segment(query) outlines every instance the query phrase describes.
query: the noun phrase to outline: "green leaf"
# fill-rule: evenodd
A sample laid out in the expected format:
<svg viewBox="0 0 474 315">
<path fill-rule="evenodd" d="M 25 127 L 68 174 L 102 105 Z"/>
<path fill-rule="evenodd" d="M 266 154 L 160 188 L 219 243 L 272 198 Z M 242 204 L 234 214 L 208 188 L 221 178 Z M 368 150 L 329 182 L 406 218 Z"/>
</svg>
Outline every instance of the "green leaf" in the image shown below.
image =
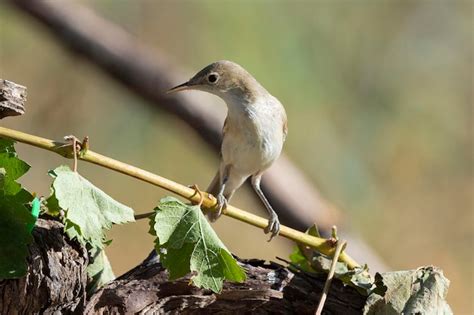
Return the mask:
<svg viewBox="0 0 474 315">
<path fill-rule="evenodd" d="M 369 295 L 374 285 L 372 277 L 370 276 L 368 266 L 364 264 L 364 266 L 355 268 L 351 270 L 340 271 L 336 271 L 335 276 L 345 284 L 347 284 L 353 287 L 361 294 L 366 296 Z M 345 268 L 347 266 L 344 264 Z"/>
<path fill-rule="evenodd" d="M 2 195 L 0 199 L 0 279 L 18 278 L 26 274 L 26 258 L 28 255 L 28 246 L 32 241 L 32 236 L 28 227 L 34 225 L 36 220 L 25 206 L 17 201 L 14 196 L 8 196 Z"/>
<path fill-rule="evenodd" d="M 297 269 L 300 269 L 307 272 L 316 272 L 312 267 L 310 261 L 306 258 L 301 250 L 298 246 L 296 246 L 293 251 L 289 256 L 291 264 L 297 267 Z"/>
<path fill-rule="evenodd" d="M 452 311 L 446 301 L 446 298 L 449 285 L 449 280 L 445 278 L 441 269 L 431 266 L 425 266 L 414 270 L 390 272 L 376 275 L 376 287 L 367 299 L 364 309 L 364 314 L 370 315 L 375 314 L 433 314 L 452 315 Z"/>
<path fill-rule="evenodd" d="M 218 237 L 202 213 L 199 206 L 186 205 L 174 197 L 166 197 L 161 200 L 159 205 L 155 208 L 156 214 L 151 218 L 150 225 L 152 234 L 157 236 L 156 249 L 164 266 L 169 270 L 171 280 L 184 276 L 190 272 L 195 273 L 191 280 L 196 286 L 205 288 L 216 292 L 220 292 L 225 279 L 242 283 L 246 278 L 243 268 L 239 266 L 228 250 Z"/>
<path fill-rule="evenodd" d="M 109 261 L 106 255 L 104 250 L 98 248 L 94 248 L 89 251 L 89 256 L 92 262 L 92 263 L 87 266 L 87 272 L 89 280 L 88 283 L 88 292 L 90 293 L 94 292 L 99 288 L 105 284 L 115 279 L 115 276 Z"/>
<path fill-rule="evenodd" d="M 67 166 L 61 166 L 50 172 L 50 175 L 55 178 L 52 185 L 54 193 L 54 197 L 48 198 L 48 204 L 54 207 L 56 202 L 59 207 L 65 210 L 65 221 L 66 231 L 71 238 L 77 238 L 82 244 L 88 244 L 93 247 L 103 248 L 105 239 L 104 230 L 111 228 L 112 224 L 118 224 L 135 221 L 132 209 L 116 201 L 76 172 L 71 171 Z"/>
<path fill-rule="evenodd" d="M 373 280 L 370 275 L 368 271 L 368 266 L 366 265 L 352 269 L 349 269 L 345 263 L 341 262 L 337 262 L 334 274 L 334 277 L 340 280 L 345 284 L 351 286 L 356 289 L 359 293 L 366 296 L 370 293 L 373 286 Z M 319 253 L 315 252 L 311 260 L 311 267 L 317 272 L 321 272 L 328 273 L 330 269 L 332 262 L 332 258 Z"/>
<path fill-rule="evenodd" d="M 12 141 L 0 138 L 0 279 L 18 278 L 25 275 L 27 270 L 26 263 L 26 258 L 28 255 L 28 246 L 32 241 L 31 231 L 36 221 L 36 217 L 32 215 L 26 206 L 33 198 L 31 194 L 22 188 L 16 180 L 24 174 L 29 168 L 28 164 L 19 159 L 14 149 Z"/>
<path fill-rule="evenodd" d="M 46 199 L 45 204 L 45 205 L 47 209 L 46 213 L 54 217 L 58 217 L 60 213 L 61 209 L 61 208 L 59 205 L 59 203 L 55 196 L 54 191 L 51 187 L 51 192 L 49 197 Z"/>
<path fill-rule="evenodd" d="M 15 181 L 26 173 L 30 167 L 27 163 L 23 161 L 18 158 L 13 146 L 14 142 L 6 139 L 0 139 L 0 184 L 1 182 L 0 190 L 6 195 L 16 195 L 21 189 L 21 185 Z"/>
<path fill-rule="evenodd" d="M 5 168 L 1 167 L 3 168 L 0 168 L 0 188 L 1 186 L 3 191 L 4 184 L 5 186 L 6 176 L 6 172 Z"/>
<path fill-rule="evenodd" d="M 14 143 L 16 143 L 12 140 L 4 138 L 0 138 L 0 153 L 9 153 L 16 154 L 16 150 L 14 148 Z"/>
<path fill-rule="evenodd" d="M 298 244 L 289 258 L 292 266 L 307 272 L 318 273 L 328 273 L 332 262 L 332 258 L 322 254 L 305 245 Z M 369 295 L 373 286 L 373 280 L 368 272 L 368 268 L 367 265 L 350 270 L 344 262 L 337 262 L 335 270 L 334 277 L 340 280 L 345 284 L 354 287 L 360 294 Z M 312 226 L 306 233 L 313 236 L 320 237 L 319 231 L 316 226 Z"/>
</svg>

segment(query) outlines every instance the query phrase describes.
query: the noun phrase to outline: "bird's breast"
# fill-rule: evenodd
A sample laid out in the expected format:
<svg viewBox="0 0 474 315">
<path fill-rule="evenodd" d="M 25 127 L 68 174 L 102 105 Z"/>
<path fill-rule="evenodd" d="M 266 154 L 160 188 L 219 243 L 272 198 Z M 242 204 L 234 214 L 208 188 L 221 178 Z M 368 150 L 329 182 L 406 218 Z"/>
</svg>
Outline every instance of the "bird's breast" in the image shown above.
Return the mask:
<svg viewBox="0 0 474 315">
<path fill-rule="evenodd" d="M 229 107 L 229 114 L 227 118 L 226 129 L 224 135 L 222 147 L 222 157 L 225 164 L 230 164 L 234 167 L 249 175 L 262 171 L 267 168 L 277 159 L 281 152 L 283 143 L 283 128 L 281 114 L 278 107 L 264 106 L 247 107 L 239 111 L 232 111 Z"/>
</svg>

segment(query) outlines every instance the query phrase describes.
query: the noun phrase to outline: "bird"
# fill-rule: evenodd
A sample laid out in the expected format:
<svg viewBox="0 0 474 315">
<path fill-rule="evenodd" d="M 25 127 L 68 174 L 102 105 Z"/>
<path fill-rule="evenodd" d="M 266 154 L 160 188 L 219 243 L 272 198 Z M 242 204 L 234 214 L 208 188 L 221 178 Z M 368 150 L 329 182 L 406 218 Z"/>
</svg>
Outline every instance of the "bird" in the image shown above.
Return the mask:
<svg viewBox="0 0 474 315">
<path fill-rule="evenodd" d="M 266 234 L 271 233 L 269 241 L 279 234 L 280 226 L 278 216 L 261 189 L 261 181 L 262 175 L 277 159 L 280 155 L 288 132 L 287 115 L 281 102 L 267 91 L 250 73 L 237 63 L 226 60 L 222 60 L 210 64 L 198 72 L 189 80 L 168 90 L 168 94 L 186 90 L 197 90 L 213 94 L 221 98 L 226 104 L 228 109 L 227 114 L 223 127 L 223 136 L 220 154 L 220 164 L 217 172 L 206 191 L 216 197 L 217 203 L 214 211 L 208 211 L 207 215 L 212 223 L 219 218 L 236 190 L 250 177 L 252 186 L 268 213 L 268 224 L 264 230 Z"/>
</svg>

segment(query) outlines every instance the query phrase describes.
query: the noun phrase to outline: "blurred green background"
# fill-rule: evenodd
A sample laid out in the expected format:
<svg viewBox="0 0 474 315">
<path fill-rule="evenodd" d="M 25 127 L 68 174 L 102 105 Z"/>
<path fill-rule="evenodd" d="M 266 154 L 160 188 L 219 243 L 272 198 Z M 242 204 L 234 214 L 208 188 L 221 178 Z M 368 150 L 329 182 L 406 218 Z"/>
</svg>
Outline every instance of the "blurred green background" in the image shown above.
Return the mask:
<svg viewBox="0 0 474 315">
<path fill-rule="evenodd" d="M 472 123 L 473 83 L 473 5 L 472 1 L 257 1 L 139 1 L 91 0 L 81 2 L 124 28 L 152 49 L 166 53 L 171 61 L 194 72 L 213 61 L 227 59 L 239 62 L 287 107 L 290 133 L 284 150 L 313 180 L 327 198 L 344 210 L 353 229 L 362 234 L 393 270 L 415 268 L 426 263 L 440 266 L 451 281 L 448 299 L 456 314 L 473 313 L 473 132 Z M 214 174 L 218 158 L 188 127 L 168 114 L 152 111 L 133 95 L 86 62 L 68 53 L 52 39 L 43 27 L 5 4 L 0 4 L 0 77 L 28 86 L 27 112 L 24 116 L 2 120 L 1 125 L 53 139 L 61 139 L 63 135 L 89 136 L 94 150 L 186 184 L 196 183 L 205 188 Z M 80 163 L 80 172 L 116 199 L 131 206 L 139 213 L 152 210 L 164 191 L 98 167 Z M 214 225 L 218 233 L 231 250 L 239 256 L 271 259 L 287 256 L 291 249 L 290 242 L 279 239 L 268 244 L 262 232 L 226 217 Z M 115 272 L 120 274 L 140 262 L 152 247 L 152 239 L 147 234 L 147 221 L 113 228 L 109 236 L 115 240 L 108 250 Z M 20 155 L 33 166 L 22 182 L 32 191 L 47 195 L 51 181 L 45 172 L 61 163 L 70 163 L 48 152 L 17 144 Z M 262 207 L 245 187 L 234 197 L 233 204 L 262 213 Z"/>
</svg>

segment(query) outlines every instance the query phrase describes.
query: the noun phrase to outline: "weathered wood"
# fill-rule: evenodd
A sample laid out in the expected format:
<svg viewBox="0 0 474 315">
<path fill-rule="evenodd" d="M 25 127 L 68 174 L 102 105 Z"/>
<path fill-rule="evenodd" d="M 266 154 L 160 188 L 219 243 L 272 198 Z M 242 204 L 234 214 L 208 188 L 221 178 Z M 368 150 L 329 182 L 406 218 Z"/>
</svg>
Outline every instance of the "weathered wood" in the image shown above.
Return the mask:
<svg viewBox="0 0 474 315">
<path fill-rule="evenodd" d="M 72 313 L 85 314 L 129 314 L 133 313 L 148 314 L 291 314 L 314 314 L 327 275 L 316 276 L 298 272 L 293 272 L 276 263 L 267 263 L 261 260 L 239 260 L 245 269 L 248 279 L 243 284 L 225 282 L 223 292 L 218 295 L 206 290 L 199 289 L 189 284 L 190 275 L 174 281 L 169 281 L 167 272 L 158 261 L 146 261 L 112 282 L 106 285 L 88 298 L 86 294 L 87 279 L 86 268 L 89 262 L 85 249 L 76 242 L 68 239 L 63 232 L 63 225 L 56 221 L 39 219 L 33 233 L 35 242 L 30 246 L 30 256 L 28 260 L 28 275 L 21 279 L 0 281 L 0 314 L 68 314 Z M 345 286 L 339 281 L 334 281 L 325 305 L 325 314 L 361 314 L 365 299 L 352 288 Z"/>
<path fill-rule="evenodd" d="M 26 87 L 7 80 L 1 79 L 0 77 L 0 119 L 10 116 L 16 116 L 24 114 L 25 110 L 24 105 L 26 101 Z"/>
<path fill-rule="evenodd" d="M 86 314 L 136 313 L 143 314 L 160 314 L 164 313 L 179 314 L 314 314 L 327 275 L 314 276 L 299 272 L 295 273 L 276 263 L 267 263 L 261 260 L 240 260 L 247 273 L 248 280 L 243 284 L 225 282 L 223 292 L 218 295 L 208 290 L 199 289 L 189 284 L 189 276 L 173 281 L 168 281 L 168 275 L 159 262 L 148 265 L 142 264 L 104 287 L 91 297 L 86 309 Z M 339 280 L 335 280 L 332 284 L 330 292 L 324 308 L 324 314 L 361 314 L 366 298 L 362 296 L 354 289 L 343 285 Z"/>
<path fill-rule="evenodd" d="M 85 249 L 76 242 L 68 239 L 63 232 L 64 226 L 56 221 L 39 219 L 33 232 L 34 241 L 29 247 L 30 254 L 27 260 L 28 266 L 28 272 L 26 276 L 20 279 L 0 281 L 0 314 L 52 314 L 58 310 L 61 314 L 66 314 L 74 311 L 79 312 L 83 308 L 85 301 L 85 291 L 87 280 L 86 268 L 88 263 L 87 253 Z"/>
</svg>

